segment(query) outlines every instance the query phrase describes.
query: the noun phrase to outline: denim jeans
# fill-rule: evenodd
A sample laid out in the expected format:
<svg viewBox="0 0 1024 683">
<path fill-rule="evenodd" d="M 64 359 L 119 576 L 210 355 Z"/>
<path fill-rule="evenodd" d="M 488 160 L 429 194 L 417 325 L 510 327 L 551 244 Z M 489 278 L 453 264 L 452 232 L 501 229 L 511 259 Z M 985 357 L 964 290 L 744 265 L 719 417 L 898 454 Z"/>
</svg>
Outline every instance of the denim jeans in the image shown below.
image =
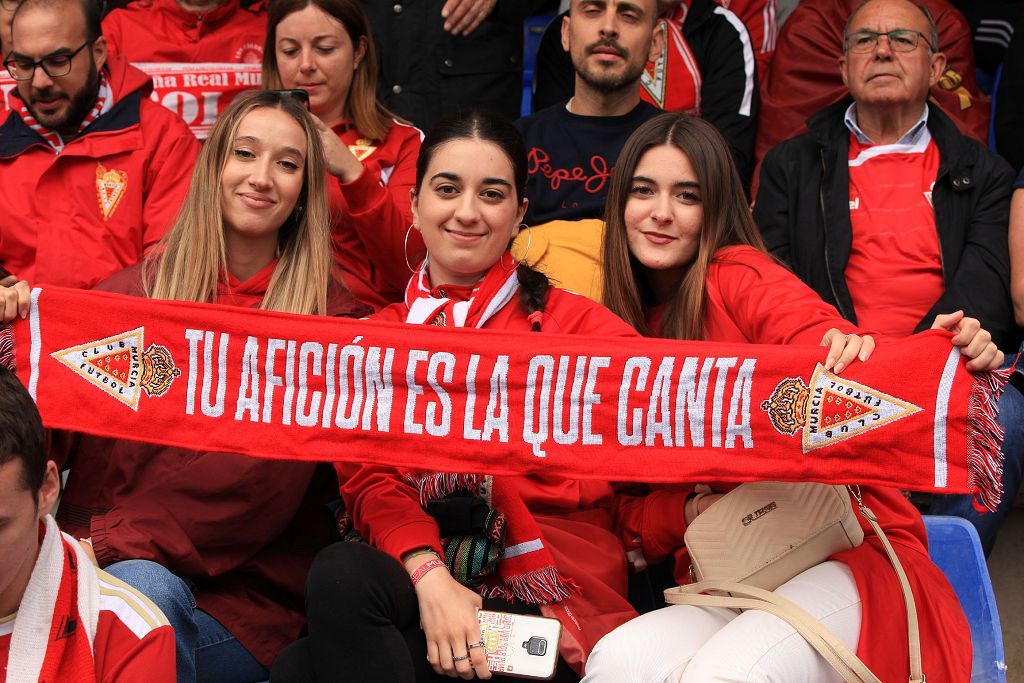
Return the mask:
<svg viewBox="0 0 1024 683">
<path fill-rule="evenodd" d="M 177 679 L 181 683 L 192 683 L 199 681 L 214 683 L 252 683 L 266 680 L 270 674 L 249 653 L 224 626 L 206 612 L 196 608 L 196 602 L 188 584 L 159 564 L 146 560 L 126 560 L 109 565 L 105 570 L 147 596 L 165 615 L 175 631 Z"/>
<path fill-rule="evenodd" d="M 1008 383 L 999 402 L 998 421 L 1005 431 L 1002 453 L 1004 457 L 1002 500 L 995 511 L 982 513 L 976 510 L 970 495 L 937 495 L 933 497 L 929 512 L 935 515 L 951 515 L 966 519 L 977 529 L 985 555 L 989 555 L 995 543 L 999 527 L 1011 510 L 1018 493 L 1024 468 L 1024 396 L 1013 386 Z"/>
</svg>

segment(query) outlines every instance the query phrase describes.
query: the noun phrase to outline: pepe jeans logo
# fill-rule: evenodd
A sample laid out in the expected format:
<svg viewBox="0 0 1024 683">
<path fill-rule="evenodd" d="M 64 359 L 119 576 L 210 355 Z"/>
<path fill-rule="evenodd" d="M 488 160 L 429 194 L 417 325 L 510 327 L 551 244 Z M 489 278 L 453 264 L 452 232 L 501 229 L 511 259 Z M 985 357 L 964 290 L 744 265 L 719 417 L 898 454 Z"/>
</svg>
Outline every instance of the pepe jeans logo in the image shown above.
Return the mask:
<svg viewBox="0 0 1024 683">
<path fill-rule="evenodd" d="M 754 521 L 774 510 L 778 507 L 775 501 L 771 501 L 771 502 L 755 511 L 743 517 L 741 521 L 744 526 L 748 526 Z"/>
<path fill-rule="evenodd" d="M 786 378 L 778 384 L 769 398 L 761 403 L 762 410 L 766 411 L 775 429 L 785 435 L 792 436 L 802 430 L 802 449 L 806 453 L 882 427 L 921 411 L 917 406 L 859 383 L 831 374 L 819 363 L 812 374 L 809 385 L 800 378 Z"/>
<path fill-rule="evenodd" d="M 175 365 L 168 348 L 153 343 L 143 351 L 144 343 L 143 338 L 144 328 L 140 327 L 123 333 L 54 352 L 51 356 L 97 388 L 136 411 L 143 391 L 150 397 L 158 397 L 164 395 L 181 372 Z"/>
<path fill-rule="evenodd" d="M 105 220 L 109 219 L 115 212 L 125 192 L 128 180 L 128 175 L 124 170 L 108 169 L 98 162 L 96 172 L 96 185 L 100 210 Z"/>
</svg>

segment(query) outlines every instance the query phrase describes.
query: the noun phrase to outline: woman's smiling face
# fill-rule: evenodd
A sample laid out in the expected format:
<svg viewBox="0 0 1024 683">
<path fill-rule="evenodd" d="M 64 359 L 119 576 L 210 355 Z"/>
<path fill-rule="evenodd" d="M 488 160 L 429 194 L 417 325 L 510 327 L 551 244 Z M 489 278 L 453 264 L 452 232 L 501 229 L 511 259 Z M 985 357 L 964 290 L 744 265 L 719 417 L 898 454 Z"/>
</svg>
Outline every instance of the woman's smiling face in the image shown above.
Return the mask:
<svg viewBox="0 0 1024 683">
<path fill-rule="evenodd" d="M 413 224 L 421 233 L 429 255 L 429 273 L 432 287 L 444 284 L 462 286 L 475 284 L 501 257 L 519 230 L 519 224 L 526 210 L 527 202 L 517 196 L 512 163 L 500 147 L 493 143 L 473 138 L 455 138 L 435 148 L 420 187 L 412 195 Z"/>
</svg>

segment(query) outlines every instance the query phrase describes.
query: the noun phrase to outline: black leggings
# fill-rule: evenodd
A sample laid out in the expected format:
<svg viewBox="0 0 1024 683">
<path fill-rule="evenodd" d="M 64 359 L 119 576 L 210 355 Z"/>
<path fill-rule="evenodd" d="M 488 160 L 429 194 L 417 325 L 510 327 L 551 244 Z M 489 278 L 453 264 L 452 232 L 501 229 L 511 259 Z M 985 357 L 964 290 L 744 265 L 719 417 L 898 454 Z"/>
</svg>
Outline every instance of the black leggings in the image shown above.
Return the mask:
<svg viewBox="0 0 1024 683">
<path fill-rule="evenodd" d="M 436 674 L 427 661 L 427 644 L 419 624 L 418 601 L 409 576 L 402 565 L 381 551 L 363 543 L 337 543 L 319 552 L 311 568 L 306 585 L 306 606 L 309 635 L 282 651 L 272 669 L 271 680 L 275 683 L 334 681 L 403 683 L 450 682 L 453 678 Z M 540 614 L 536 606 L 502 599 L 484 599 L 484 609 L 519 613 Z M 579 677 L 561 660 L 553 680 L 559 683 L 579 682 Z M 524 681 L 495 674 L 491 681 Z"/>
</svg>

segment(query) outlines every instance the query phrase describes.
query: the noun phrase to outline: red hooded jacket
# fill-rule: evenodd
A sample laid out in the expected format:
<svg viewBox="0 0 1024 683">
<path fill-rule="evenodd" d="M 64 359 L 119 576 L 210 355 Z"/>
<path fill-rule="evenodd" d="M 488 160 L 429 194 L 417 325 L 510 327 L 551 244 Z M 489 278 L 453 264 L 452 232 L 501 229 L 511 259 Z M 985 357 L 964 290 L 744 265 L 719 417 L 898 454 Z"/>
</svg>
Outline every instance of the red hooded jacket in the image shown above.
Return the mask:
<svg viewBox="0 0 1024 683">
<path fill-rule="evenodd" d="M 106 67 L 114 105 L 58 154 L 13 111 L 0 128 L 0 185 L 4 187 L 0 203 L 0 265 L 28 282 L 73 287 L 90 287 L 107 276 L 139 261 L 145 251 L 160 239 L 177 214 L 188 187 L 199 143 L 181 119 L 150 99 L 151 81 L 145 74 L 117 58 L 109 58 Z"/>
<path fill-rule="evenodd" d="M 241 8 L 239 0 L 228 0 L 205 15 L 183 10 L 174 0 L 136 0 L 123 8 L 114 10 L 103 20 L 102 29 L 110 53 L 121 56 L 132 62 L 211 63 L 261 63 L 266 25 L 266 16 L 262 9 Z"/>
<path fill-rule="evenodd" d="M 705 322 L 707 342 L 818 345 L 827 330 L 834 327 L 845 333 L 864 333 L 845 320 L 792 273 L 749 245 L 719 249 L 707 273 Z M 956 596 L 940 569 L 928 557 L 926 531 L 920 514 L 899 490 L 874 486 L 862 488 L 864 502 L 877 516 L 908 577 L 915 599 L 920 628 L 923 665 L 929 680 L 962 681 L 970 679 L 971 661 L 970 630 Z M 880 541 L 863 517 L 857 515 L 866 537 L 861 545 L 831 557 L 850 566 L 861 598 L 862 615 L 857 655 L 883 682 L 909 679 L 907 621 L 900 584 Z M 641 549 L 646 560 L 655 563 L 674 555 L 677 581 L 688 582 L 689 556 L 682 539 L 687 527 L 681 521 L 684 501 L 692 487 L 682 485 L 658 488 L 647 497 L 628 500 L 621 496 L 616 509 L 616 525 L 629 550 Z M 659 518 L 673 509 L 680 523 L 667 527 Z M 731 484 L 713 484 L 714 491 L 725 492 L 735 487 Z M 656 323 L 661 311 L 654 309 L 651 322 Z"/>
</svg>

